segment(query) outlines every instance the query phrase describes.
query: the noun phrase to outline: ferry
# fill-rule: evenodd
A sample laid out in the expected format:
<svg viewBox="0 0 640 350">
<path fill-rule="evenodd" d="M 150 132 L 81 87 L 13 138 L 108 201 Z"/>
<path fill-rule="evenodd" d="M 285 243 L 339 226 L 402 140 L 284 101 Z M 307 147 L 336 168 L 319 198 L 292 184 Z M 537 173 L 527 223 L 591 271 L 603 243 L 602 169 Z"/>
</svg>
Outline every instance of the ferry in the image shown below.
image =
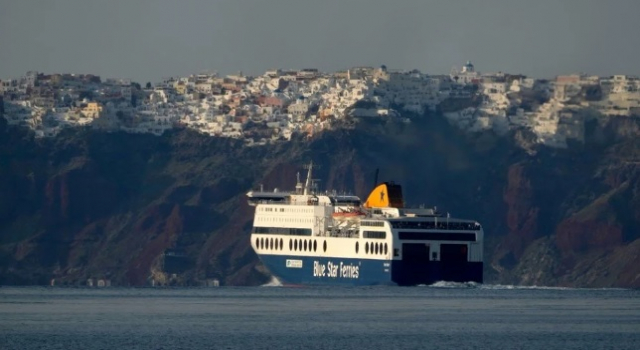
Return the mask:
<svg viewBox="0 0 640 350">
<path fill-rule="evenodd" d="M 442 215 L 434 208 L 405 208 L 401 186 L 392 182 L 378 183 L 363 204 L 358 196 L 319 193 L 316 182 L 312 178 L 313 162 L 306 167 L 308 171 L 305 183 L 301 182 L 298 172 L 295 191 L 288 192 L 259 190 L 247 192 L 248 203 L 256 208 L 251 236 L 251 246 L 267 269 L 284 285 L 326 284 L 345 285 L 398 285 L 402 286 L 429 285 L 439 281 L 483 283 L 483 228 L 477 221 L 458 219 Z"/>
</svg>

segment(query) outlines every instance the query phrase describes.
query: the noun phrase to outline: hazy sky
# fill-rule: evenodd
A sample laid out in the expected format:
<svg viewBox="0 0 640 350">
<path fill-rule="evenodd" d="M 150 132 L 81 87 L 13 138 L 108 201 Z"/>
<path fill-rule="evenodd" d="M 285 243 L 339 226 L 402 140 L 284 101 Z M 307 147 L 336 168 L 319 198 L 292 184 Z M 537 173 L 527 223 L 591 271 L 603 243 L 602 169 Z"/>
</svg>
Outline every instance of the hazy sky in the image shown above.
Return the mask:
<svg viewBox="0 0 640 350">
<path fill-rule="evenodd" d="M 221 73 L 234 73 L 241 70 L 248 74 L 258 74 L 270 68 L 318 68 L 325 71 L 339 70 L 353 66 L 386 64 L 389 68 L 410 69 L 416 68 L 428 73 L 448 73 L 453 65 L 460 67 L 467 60 L 471 60 L 479 71 L 521 73 L 537 77 L 549 77 L 559 74 L 583 72 L 602 75 L 618 73 L 640 74 L 640 0 L 341 0 L 227 0 L 0 0 L 0 77 L 18 77 L 28 70 L 47 72 L 94 73 L 106 77 L 131 78 L 139 82 L 156 81 L 166 77 L 216 70 Z"/>
</svg>

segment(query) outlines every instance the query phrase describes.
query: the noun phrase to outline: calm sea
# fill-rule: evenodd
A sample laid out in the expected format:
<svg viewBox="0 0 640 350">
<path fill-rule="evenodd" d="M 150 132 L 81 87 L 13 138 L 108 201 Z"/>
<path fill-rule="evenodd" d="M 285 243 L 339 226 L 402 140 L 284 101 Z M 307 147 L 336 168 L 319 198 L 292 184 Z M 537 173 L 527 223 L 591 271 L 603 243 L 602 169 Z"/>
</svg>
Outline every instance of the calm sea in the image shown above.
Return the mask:
<svg viewBox="0 0 640 350">
<path fill-rule="evenodd" d="M 440 284 L 431 287 L 307 288 L 266 287 L 191 289 L 132 289 L 16 288 L 0 287 L 0 349 L 607 349 L 640 349 L 640 290 L 524 288 L 501 286 Z"/>
</svg>

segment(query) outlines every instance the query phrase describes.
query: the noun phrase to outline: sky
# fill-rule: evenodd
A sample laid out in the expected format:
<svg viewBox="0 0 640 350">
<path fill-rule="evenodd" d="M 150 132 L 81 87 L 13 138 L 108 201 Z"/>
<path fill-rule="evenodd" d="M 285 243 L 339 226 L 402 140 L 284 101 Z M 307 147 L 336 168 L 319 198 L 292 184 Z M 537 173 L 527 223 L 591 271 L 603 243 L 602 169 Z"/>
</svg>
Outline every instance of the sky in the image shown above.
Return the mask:
<svg viewBox="0 0 640 350">
<path fill-rule="evenodd" d="M 640 0 L 632 0 L 296 0 L 0 0 L 0 78 L 18 77 L 30 70 L 48 73 L 92 73 L 107 78 L 130 78 L 141 83 L 203 72 L 258 74 L 273 68 L 295 69 L 314 68 L 330 72 L 357 66 L 387 66 L 394 69 L 417 69 L 429 74 L 447 74 L 454 65 L 459 68 L 469 59 L 479 71 L 517 73 L 540 78 L 549 78 L 561 74 L 584 73 L 601 75 L 622 74 L 640 74 Z"/>
</svg>

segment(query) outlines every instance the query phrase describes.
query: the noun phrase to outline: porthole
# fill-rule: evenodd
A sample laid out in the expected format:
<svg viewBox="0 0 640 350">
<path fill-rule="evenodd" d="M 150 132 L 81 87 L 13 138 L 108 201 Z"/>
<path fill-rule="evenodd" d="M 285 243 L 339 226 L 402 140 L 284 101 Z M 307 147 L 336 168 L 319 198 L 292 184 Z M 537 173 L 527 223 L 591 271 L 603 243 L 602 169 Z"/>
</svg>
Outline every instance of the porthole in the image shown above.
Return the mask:
<svg viewBox="0 0 640 350">
<path fill-rule="evenodd" d="M 256 248 L 259 248 L 259 238 L 256 238 L 256 242 L 255 245 L 256 243 Z"/>
<path fill-rule="evenodd" d="M 378 254 L 378 243 L 375 243 L 374 246 L 374 254 Z"/>
<path fill-rule="evenodd" d="M 294 250 L 297 251 L 298 249 L 298 241 L 296 240 L 294 240 Z"/>
<path fill-rule="evenodd" d="M 289 250 L 292 251 L 293 249 L 293 242 L 290 238 L 289 240 Z"/>
<path fill-rule="evenodd" d="M 365 244 L 365 253 L 368 254 L 369 252 L 369 244 L 367 241 Z"/>
<path fill-rule="evenodd" d="M 301 250 L 302 252 L 303 247 L 302 240 L 299 239 L 298 242 L 298 246 L 300 251 Z"/>
<path fill-rule="evenodd" d="M 280 245 L 279 243 L 280 249 L 281 250 L 283 250 L 283 240 L 281 237 L 280 241 Z"/>
<path fill-rule="evenodd" d="M 323 251 L 326 252 L 327 248 L 327 243 L 325 240 L 323 243 Z"/>
<path fill-rule="evenodd" d="M 314 240 L 313 245 L 313 249 L 315 253 L 317 250 L 317 241 Z"/>
<path fill-rule="evenodd" d="M 355 247 L 355 253 L 357 254 L 359 251 L 359 242 L 356 242 Z"/>
<path fill-rule="evenodd" d="M 304 251 L 307 251 L 307 242 L 305 239 L 303 243 Z"/>
<path fill-rule="evenodd" d="M 260 249 L 264 249 L 264 238 L 260 238 Z"/>
<path fill-rule="evenodd" d="M 271 238 L 269 244 L 269 249 L 272 250 L 274 249 L 274 245 L 273 238 Z"/>
<path fill-rule="evenodd" d="M 384 254 L 387 255 L 388 253 L 388 245 L 386 242 L 384 245 Z"/>
</svg>

